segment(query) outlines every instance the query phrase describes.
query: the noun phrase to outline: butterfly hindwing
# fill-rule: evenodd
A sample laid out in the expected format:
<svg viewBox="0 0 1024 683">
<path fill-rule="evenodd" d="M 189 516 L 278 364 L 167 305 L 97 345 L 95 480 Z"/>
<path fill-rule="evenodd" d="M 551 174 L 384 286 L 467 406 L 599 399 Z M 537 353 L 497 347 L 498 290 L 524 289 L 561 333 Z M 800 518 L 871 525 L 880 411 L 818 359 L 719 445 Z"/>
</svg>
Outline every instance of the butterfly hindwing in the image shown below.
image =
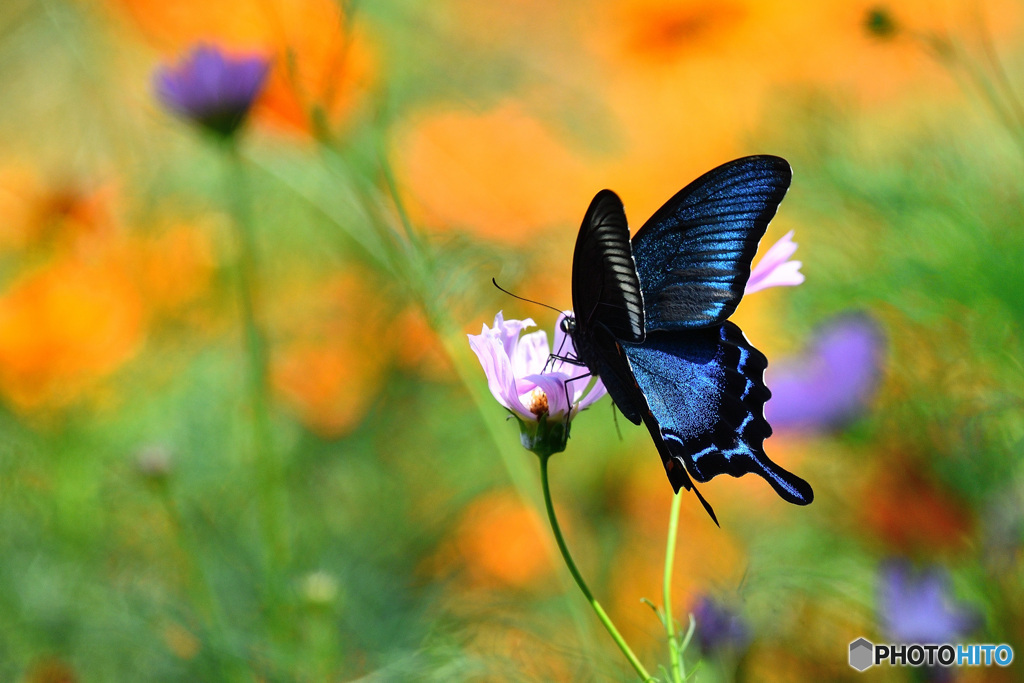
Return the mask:
<svg viewBox="0 0 1024 683">
<path fill-rule="evenodd" d="M 585 337 L 597 326 L 602 325 L 617 339 L 627 342 L 639 342 L 643 340 L 645 331 L 644 301 L 633 257 L 628 226 L 621 201 L 613 191 L 603 190 L 594 197 L 583 220 L 574 251 L 572 277 L 573 306 L 578 330 Z"/>
<path fill-rule="evenodd" d="M 713 169 L 685 187 L 656 212 L 633 237 L 632 243 L 637 272 L 645 301 L 646 330 L 681 330 L 716 325 L 728 318 L 738 305 L 750 273 L 750 266 L 760 240 L 788 189 L 792 175 L 788 162 L 778 157 L 763 155 L 740 158 Z"/>
<path fill-rule="evenodd" d="M 637 383 L 645 398 L 648 410 L 645 421 L 661 453 L 674 488 L 688 487 L 679 472 L 673 478 L 673 469 L 683 466 L 694 480 L 703 483 L 724 472 L 735 477 L 754 472 L 767 480 L 784 500 L 797 504 L 808 504 L 813 498 L 813 492 L 806 482 L 778 466 L 767 457 L 762 443 L 772 432 L 763 415 L 763 408 L 770 395 L 762 377 L 768 361 L 745 338 L 739 328 L 730 321 L 720 326 L 681 332 L 650 333 L 642 345 L 623 345 Z"/>
</svg>

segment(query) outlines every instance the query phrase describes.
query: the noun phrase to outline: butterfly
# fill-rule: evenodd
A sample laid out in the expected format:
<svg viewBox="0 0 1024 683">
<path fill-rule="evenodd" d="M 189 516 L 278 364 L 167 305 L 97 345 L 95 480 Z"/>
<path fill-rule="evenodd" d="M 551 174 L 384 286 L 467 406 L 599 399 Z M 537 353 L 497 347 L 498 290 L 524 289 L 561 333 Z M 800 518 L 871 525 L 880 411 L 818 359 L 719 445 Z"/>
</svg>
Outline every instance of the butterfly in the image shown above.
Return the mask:
<svg viewBox="0 0 1024 683">
<path fill-rule="evenodd" d="M 763 440 L 772 434 L 762 409 L 771 395 L 763 379 L 767 358 L 749 343 L 737 325 L 727 320 L 741 300 L 759 242 L 788 189 L 793 174 L 787 161 L 776 156 L 761 155 L 735 159 L 708 172 L 671 197 L 631 239 L 622 202 L 614 192 L 604 189 L 595 196 L 586 213 L 575 246 L 572 269 L 573 316 L 563 319 L 563 329 L 574 341 L 577 362 L 599 377 L 618 408 L 629 421 L 648 427 L 674 490 L 692 489 L 717 525 L 716 514 L 694 485 L 724 473 L 737 477 L 751 472 L 764 478 L 785 501 L 803 506 L 814 499 L 810 484 L 772 462 L 763 451 Z"/>
</svg>

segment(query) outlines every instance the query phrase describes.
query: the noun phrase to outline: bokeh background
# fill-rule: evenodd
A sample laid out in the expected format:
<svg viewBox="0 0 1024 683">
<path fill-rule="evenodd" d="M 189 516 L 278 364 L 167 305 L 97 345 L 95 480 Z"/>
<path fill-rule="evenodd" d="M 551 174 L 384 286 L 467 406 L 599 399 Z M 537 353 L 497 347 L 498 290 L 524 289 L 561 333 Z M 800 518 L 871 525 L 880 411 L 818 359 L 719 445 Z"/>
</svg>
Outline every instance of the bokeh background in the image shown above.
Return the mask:
<svg viewBox="0 0 1024 683">
<path fill-rule="evenodd" d="M 857 0 L 602 0 L 586 3 L 377 0 L 4 0 L 0 13 L 0 679 L 15 681 L 630 680 L 632 673 L 567 579 L 537 508 L 536 462 L 490 395 L 465 339 L 500 310 L 550 330 L 555 314 L 497 293 L 489 279 L 558 308 L 568 307 L 572 244 L 587 202 L 603 186 L 617 190 L 635 227 L 689 180 L 736 155 L 773 152 L 790 160 L 796 176 L 765 243 L 794 230 L 806 283 L 748 296 L 734 318 L 768 359 L 775 434 L 765 445 L 771 458 L 810 481 L 817 497 L 807 509 L 787 506 L 760 480 L 722 477 L 702 487 L 723 525 L 716 529 L 691 495 L 683 503 L 672 610 L 684 628 L 692 611 L 698 624 L 685 659 L 699 680 L 1020 680 L 1020 668 L 890 669 L 858 674 L 846 664 L 849 641 L 936 640 L 1024 645 L 1024 346 L 1024 6 L 1010 0 L 910 0 L 887 7 Z M 568 449 L 552 460 L 552 487 L 570 545 L 591 586 L 652 672 L 668 660 L 662 627 L 642 597 L 658 603 L 671 491 L 646 431 L 623 422 L 619 440 L 606 398 L 576 419 Z M 239 159 L 163 107 L 154 95 L 153 73 L 199 43 L 273 60 L 270 78 L 238 139 Z M 236 272 L 240 202 L 248 206 L 256 257 L 249 270 L 257 328 L 266 340 L 266 383 L 253 388 Z"/>
</svg>

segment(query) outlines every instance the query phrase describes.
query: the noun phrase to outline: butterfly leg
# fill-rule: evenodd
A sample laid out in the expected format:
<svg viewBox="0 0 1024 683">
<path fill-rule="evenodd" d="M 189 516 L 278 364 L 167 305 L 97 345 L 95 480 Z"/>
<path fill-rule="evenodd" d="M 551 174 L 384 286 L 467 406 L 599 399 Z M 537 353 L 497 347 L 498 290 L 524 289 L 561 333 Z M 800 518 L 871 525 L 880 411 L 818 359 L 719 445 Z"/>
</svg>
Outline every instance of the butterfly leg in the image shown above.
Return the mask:
<svg viewBox="0 0 1024 683">
<path fill-rule="evenodd" d="M 567 379 L 563 384 L 563 388 L 565 393 L 566 404 L 570 407 L 566 414 L 566 433 L 568 433 L 569 425 L 572 415 L 572 402 L 569 390 L 569 384 L 577 380 L 586 379 L 588 383 L 593 374 L 589 372 L 588 373 Z"/>
<path fill-rule="evenodd" d="M 589 381 L 593 374 L 589 372 L 588 373 L 567 379 L 563 384 L 567 405 L 569 405 L 571 410 L 572 403 L 569 392 L 569 384 L 575 381 L 583 379 Z"/>
<path fill-rule="evenodd" d="M 613 400 L 612 405 L 613 422 L 620 442 L 624 440 L 623 439 L 617 418 L 618 411 Z"/>
<path fill-rule="evenodd" d="M 564 356 L 556 354 L 550 354 L 542 372 L 549 372 L 549 367 L 553 361 L 558 361 L 575 366 L 582 367 L 586 367 L 586 364 L 578 358 L 573 356 Z"/>
</svg>

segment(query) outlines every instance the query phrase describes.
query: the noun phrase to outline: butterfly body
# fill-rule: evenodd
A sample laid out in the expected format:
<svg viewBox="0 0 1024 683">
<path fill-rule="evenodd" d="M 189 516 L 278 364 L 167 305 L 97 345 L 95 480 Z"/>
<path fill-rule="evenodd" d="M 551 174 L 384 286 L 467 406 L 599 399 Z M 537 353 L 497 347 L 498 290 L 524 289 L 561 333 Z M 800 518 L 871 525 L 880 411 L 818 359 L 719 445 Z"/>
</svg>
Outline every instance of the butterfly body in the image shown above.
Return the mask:
<svg viewBox="0 0 1024 683">
<path fill-rule="evenodd" d="M 572 280 L 574 316 L 568 323 L 579 361 L 600 377 L 616 405 L 633 424 L 645 424 L 653 438 L 674 490 L 693 489 L 713 519 L 715 515 L 691 481 L 705 482 L 724 472 L 736 477 L 752 472 L 764 477 L 786 501 L 805 505 L 814 498 L 809 484 L 767 459 L 762 443 L 772 432 L 762 413 L 770 394 L 762 379 L 767 359 L 748 342 L 738 327 L 727 320 L 740 301 L 759 242 L 790 184 L 791 172 L 787 161 L 770 155 L 740 158 L 710 171 L 673 196 L 631 239 L 621 200 L 607 189 L 595 196 L 585 216 L 574 251 Z"/>
</svg>

